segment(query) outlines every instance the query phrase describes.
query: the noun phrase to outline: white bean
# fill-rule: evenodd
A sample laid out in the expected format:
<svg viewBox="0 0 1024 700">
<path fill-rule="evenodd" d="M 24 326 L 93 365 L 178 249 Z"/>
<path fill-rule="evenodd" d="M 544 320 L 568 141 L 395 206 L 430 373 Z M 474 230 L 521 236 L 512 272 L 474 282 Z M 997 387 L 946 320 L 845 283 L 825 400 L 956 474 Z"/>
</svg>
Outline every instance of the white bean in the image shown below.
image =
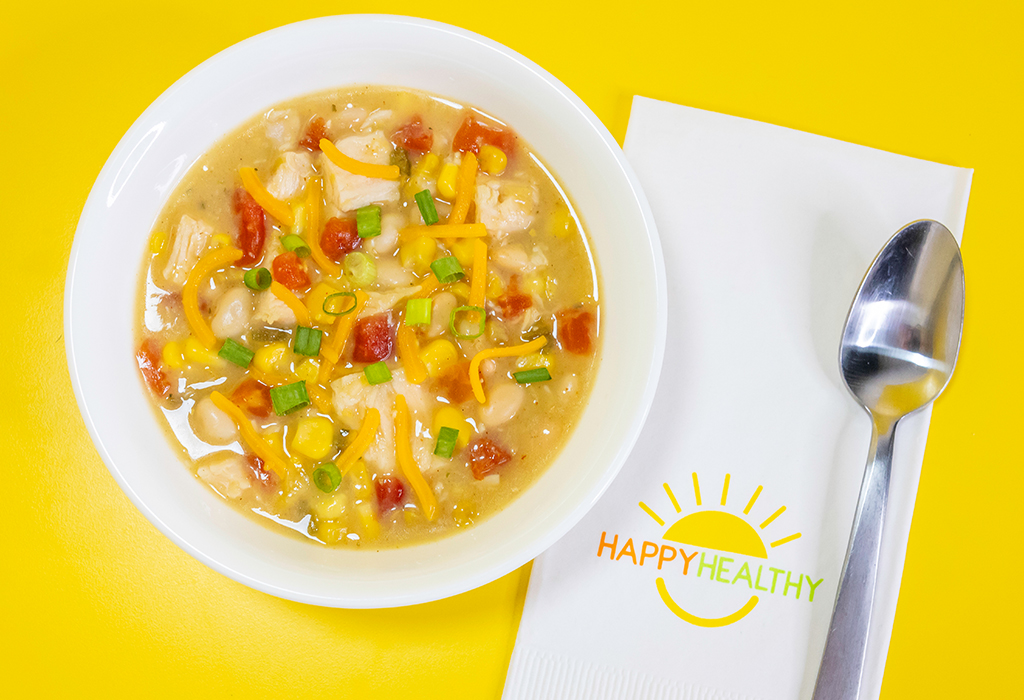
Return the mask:
<svg viewBox="0 0 1024 700">
<path fill-rule="evenodd" d="M 197 468 L 197 475 L 219 493 L 227 498 L 236 499 L 241 498 L 251 485 L 245 460 L 242 456 L 229 452 L 220 452 L 210 456 Z"/>
<path fill-rule="evenodd" d="M 222 445 L 227 444 L 237 439 L 238 435 L 237 427 L 233 421 L 227 414 L 217 407 L 209 397 L 204 397 L 193 406 L 191 416 L 192 427 L 198 437 L 209 444 Z"/>
<path fill-rule="evenodd" d="M 512 244 L 497 249 L 492 252 L 490 256 L 491 260 L 498 266 L 516 272 L 524 272 L 532 267 L 529 256 L 523 247 L 517 244 Z"/>
<path fill-rule="evenodd" d="M 525 390 L 517 384 L 507 382 L 496 386 L 488 391 L 488 400 L 481 410 L 481 420 L 489 427 L 497 426 L 509 420 L 517 413 L 525 398 Z"/>
<path fill-rule="evenodd" d="M 211 326 L 215 335 L 220 338 L 236 337 L 246 330 L 252 317 L 254 304 L 251 292 L 244 287 L 235 287 L 222 294 L 215 304 Z"/>
<path fill-rule="evenodd" d="M 383 216 L 381 220 L 381 234 L 377 236 L 364 241 L 364 247 L 370 254 L 378 256 L 389 255 L 396 249 L 399 241 L 399 232 L 405 225 L 405 217 L 400 214 L 390 213 Z"/>
<path fill-rule="evenodd" d="M 433 298 L 431 323 L 427 330 L 427 337 L 436 337 L 444 333 L 448 328 L 451 313 L 458 305 L 458 300 L 455 295 L 449 292 L 441 292 Z"/>
<path fill-rule="evenodd" d="M 377 260 L 377 273 L 376 282 L 380 289 L 390 289 L 396 287 L 406 287 L 412 285 L 416 280 L 414 274 L 410 271 L 401 266 L 400 262 L 396 259 L 392 257 L 384 257 Z"/>
</svg>

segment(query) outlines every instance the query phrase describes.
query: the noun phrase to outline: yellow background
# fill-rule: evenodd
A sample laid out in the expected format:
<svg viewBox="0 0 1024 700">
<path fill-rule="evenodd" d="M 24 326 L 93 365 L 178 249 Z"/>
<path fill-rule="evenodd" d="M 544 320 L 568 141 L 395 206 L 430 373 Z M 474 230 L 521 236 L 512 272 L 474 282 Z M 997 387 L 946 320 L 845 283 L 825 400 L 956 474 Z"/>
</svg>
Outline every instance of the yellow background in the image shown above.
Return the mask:
<svg viewBox="0 0 1024 700">
<path fill-rule="evenodd" d="M 0 171 L 3 208 L 0 262 L 0 525 L 5 545 L 0 572 L 0 693 L 7 697 L 309 697 L 498 698 L 502 687 L 527 574 L 520 572 L 456 598 L 414 608 L 380 611 L 326 610 L 283 601 L 245 588 L 202 566 L 159 535 L 120 492 L 88 440 L 70 389 L 62 335 L 62 299 L 65 268 L 78 215 L 102 163 L 132 122 L 171 83 L 206 58 L 246 37 L 289 22 L 326 14 L 368 12 L 423 15 L 486 34 L 545 66 L 589 104 L 621 142 L 633 93 L 800 129 L 917 157 L 976 169 L 964 242 L 968 297 L 966 330 L 958 373 L 934 413 L 882 698 L 1018 697 L 1023 611 L 1017 590 L 1024 571 L 1019 505 L 1024 477 L 1019 449 L 1021 308 L 1024 232 L 1018 222 L 1024 179 L 1022 96 L 1024 25 L 1019 3 L 861 1 L 844 7 L 828 2 L 555 3 L 550 0 L 328 3 L 255 0 L 222 5 L 206 0 L 53 4 L 36 0 L 5 5 L 0 44 L 0 131 L 5 155 Z"/>
</svg>

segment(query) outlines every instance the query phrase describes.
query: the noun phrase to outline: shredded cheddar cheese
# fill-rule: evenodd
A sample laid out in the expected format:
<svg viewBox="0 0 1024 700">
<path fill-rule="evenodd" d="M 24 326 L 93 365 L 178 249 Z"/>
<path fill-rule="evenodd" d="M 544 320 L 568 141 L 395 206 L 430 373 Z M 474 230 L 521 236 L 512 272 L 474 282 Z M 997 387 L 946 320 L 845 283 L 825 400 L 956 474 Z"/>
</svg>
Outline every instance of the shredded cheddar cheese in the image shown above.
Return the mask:
<svg viewBox="0 0 1024 700">
<path fill-rule="evenodd" d="M 293 292 L 275 280 L 271 282 L 270 290 L 276 297 L 287 305 L 292 310 L 296 317 L 298 324 L 309 327 L 313 324 L 309 311 Z"/>
<path fill-rule="evenodd" d="M 241 167 L 239 171 L 243 186 L 258 204 L 269 214 L 282 223 L 289 227 L 294 227 L 294 213 L 288 205 L 271 195 L 260 180 L 253 167 Z"/>
<path fill-rule="evenodd" d="M 217 339 L 210 326 L 203 317 L 198 304 L 198 294 L 200 286 L 212 272 L 233 263 L 242 257 L 243 252 L 235 247 L 215 249 L 203 256 L 190 271 L 182 291 L 182 304 L 186 319 L 194 335 L 203 345 L 212 350 L 217 346 Z"/>
<path fill-rule="evenodd" d="M 430 486 L 426 481 L 412 455 L 410 431 L 409 426 L 410 420 L 408 407 L 405 397 L 398 393 L 395 398 L 395 440 L 397 461 L 406 479 L 410 484 L 421 506 L 428 521 L 432 521 L 436 515 L 437 507 L 437 500 Z"/>
<path fill-rule="evenodd" d="M 337 460 L 336 465 L 342 476 L 359 460 L 375 439 L 380 422 L 380 415 L 378 410 L 374 408 L 367 408 L 362 426 L 353 441 Z"/>
<path fill-rule="evenodd" d="M 517 356 L 530 354 L 546 345 L 547 341 L 546 336 L 541 336 L 530 342 L 520 345 L 486 349 L 477 353 L 471 361 L 469 371 L 471 387 L 474 395 L 481 404 L 487 403 L 479 373 L 480 364 L 483 360 L 496 357 Z"/>
<path fill-rule="evenodd" d="M 398 327 L 397 337 L 400 359 L 405 372 L 406 379 L 413 384 L 421 384 L 427 377 L 427 369 L 419 355 L 419 348 L 414 329 L 403 324 Z"/>
<path fill-rule="evenodd" d="M 366 177 L 389 180 L 398 180 L 401 176 L 400 168 L 396 165 L 381 165 L 365 163 L 352 158 L 344 154 L 328 139 L 320 139 L 320 147 L 325 156 L 336 166 L 350 173 Z"/>
<path fill-rule="evenodd" d="M 447 224 L 436 224 L 429 226 L 420 225 L 407 227 L 402 230 L 402 235 L 407 238 L 414 238 L 420 236 L 425 236 L 433 238 L 481 238 L 487 236 L 487 231 L 483 223 L 461 223 L 455 224 L 449 223 Z"/>
<path fill-rule="evenodd" d="M 311 177 L 307 185 L 307 192 L 305 205 L 307 218 L 306 225 L 306 239 L 311 251 L 311 256 L 324 272 L 333 277 L 340 277 L 343 273 L 341 266 L 328 258 L 320 246 L 320 218 L 322 186 L 319 178 Z"/>
<path fill-rule="evenodd" d="M 215 406 L 228 415 L 238 427 L 243 439 L 256 455 L 263 461 L 265 466 L 276 473 L 285 483 L 290 483 L 294 476 L 294 467 L 276 455 L 267 443 L 256 431 L 241 409 L 219 392 L 212 391 L 210 397 Z"/>
<path fill-rule="evenodd" d="M 469 305 L 483 308 L 485 303 L 487 280 L 487 244 L 481 240 L 474 240 L 473 257 L 473 265 L 471 275 L 470 293 L 468 300 Z"/>
<path fill-rule="evenodd" d="M 358 317 L 369 298 L 366 292 L 357 289 L 355 306 L 352 311 L 344 315 L 339 316 L 336 322 L 335 329 L 329 341 L 321 343 L 321 355 L 323 359 L 320 368 L 318 379 L 320 384 L 326 386 L 334 369 L 340 358 L 341 353 Z"/>
<path fill-rule="evenodd" d="M 470 205 L 474 199 L 477 173 L 477 156 L 471 152 L 466 152 L 460 165 L 457 180 L 455 202 L 447 221 L 448 224 L 463 224 L 467 217 Z"/>
</svg>

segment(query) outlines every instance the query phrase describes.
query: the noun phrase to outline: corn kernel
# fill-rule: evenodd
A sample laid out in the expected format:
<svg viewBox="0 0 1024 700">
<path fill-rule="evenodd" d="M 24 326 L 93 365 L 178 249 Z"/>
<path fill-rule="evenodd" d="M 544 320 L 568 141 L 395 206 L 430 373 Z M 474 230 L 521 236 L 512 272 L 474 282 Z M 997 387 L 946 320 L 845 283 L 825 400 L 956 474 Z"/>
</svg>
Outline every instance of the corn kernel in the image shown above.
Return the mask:
<svg viewBox="0 0 1024 700">
<path fill-rule="evenodd" d="M 306 207 L 304 202 L 301 202 L 292 207 L 294 225 L 292 228 L 291 233 L 296 235 L 303 236 L 305 232 L 307 219 L 306 212 Z"/>
<path fill-rule="evenodd" d="M 523 281 L 522 290 L 529 294 L 534 294 L 538 296 L 545 296 L 547 284 L 547 279 L 546 275 L 535 273 L 531 273 L 526 275 Z"/>
<path fill-rule="evenodd" d="M 295 369 L 294 373 L 296 377 L 304 381 L 313 381 L 317 378 L 319 371 L 319 361 L 314 358 L 309 358 L 298 365 Z"/>
<path fill-rule="evenodd" d="M 157 231 L 152 234 L 149 243 L 150 253 L 157 256 L 163 252 L 167 241 L 167 234 L 162 231 Z"/>
<path fill-rule="evenodd" d="M 314 323 L 321 325 L 331 325 L 337 317 L 327 313 L 323 310 L 323 306 L 327 297 L 342 291 L 331 285 L 321 282 L 316 285 L 304 298 L 303 302 L 309 312 Z"/>
<path fill-rule="evenodd" d="M 449 289 L 456 297 L 463 301 L 467 300 L 470 294 L 470 285 L 464 282 L 457 282 L 459 283 L 452 284 Z"/>
<path fill-rule="evenodd" d="M 449 247 L 452 253 L 464 268 L 471 268 L 473 263 L 475 248 L 474 239 L 467 238 L 457 239 L 450 243 Z"/>
<path fill-rule="evenodd" d="M 297 422 L 291 444 L 292 450 L 312 459 L 322 459 L 332 452 L 334 439 L 334 427 L 329 419 L 318 416 L 313 416 L 301 419 Z"/>
<path fill-rule="evenodd" d="M 319 539 L 327 544 L 334 544 L 338 542 L 346 530 L 345 524 L 345 520 L 341 519 L 335 520 L 314 518 L 310 524 L 309 529 L 310 534 Z"/>
<path fill-rule="evenodd" d="M 564 238 L 568 236 L 573 235 L 577 232 L 576 222 L 572 217 L 568 208 L 563 204 L 558 204 L 550 219 L 548 229 L 551 234 L 557 237 Z"/>
<path fill-rule="evenodd" d="M 433 420 L 433 433 L 435 437 L 439 435 L 441 427 L 447 427 L 458 431 L 457 446 L 461 448 L 467 445 L 471 437 L 475 432 L 473 426 L 468 422 L 460 409 L 454 406 L 444 406 L 436 411 Z"/>
<path fill-rule="evenodd" d="M 505 153 L 496 147 L 486 144 L 479 148 L 479 160 L 481 169 L 485 172 L 492 175 L 498 175 L 504 171 L 507 165 L 507 157 Z"/>
<path fill-rule="evenodd" d="M 504 294 L 504 285 L 500 276 L 493 271 L 488 271 L 488 280 L 486 294 L 487 298 L 492 299 L 496 299 Z"/>
<path fill-rule="evenodd" d="M 410 527 L 422 522 L 423 519 L 420 511 L 416 508 L 411 508 L 407 507 L 403 509 L 403 514 L 406 526 Z"/>
<path fill-rule="evenodd" d="M 214 352 L 208 349 L 197 339 L 191 335 L 185 342 L 183 354 L 184 358 L 192 364 L 197 364 L 209 367 L 219 366 L 222 362 L 221 358 Z"/>
<path fill-rule="evenodd" d="M 427 153 L 416 162 L 411 171 L 410 177 L 406 185 L 406 195 L 410 197 L 415 195 L 418 192 L 429 188 L 429 179 L 432 178 L 440 163 L 438 156 L 432 153 Z"/>
<path fill-rule="evenodd" d="M 368 498 L 368 492 L 372 484 L 368 470 L 364 461 L 360 457 L 351 468 L 350 473 L 352 477 L 357 494 L 361 494 L 361 498 Z"/>
<path fill-rule="evenodd" d="M 464 527 L 473 524 L 474 520 L 479 514 L 474 503 L 466 498 L 457 502 L 453 508 L 453 519 L 458 527 Z"/>
<path fill-rule="evenodd" d="M 456 197 L 456 184 L 459 167 L 453 163 L 446 163 L 441 170 L 437 182 L 438 191 L 445 199 L 452 200 Z"/>
<path fill-rule="evenodd" d="M 162 361 L 169 367 L 175 369 L 181 368 L 184 364 L 184 359 L 180 345 L 175 341 L 170 341 L 162 348 Z"/>
<path fill-rule="evenodd" d="M 376 539 L 380 532 L 380 526 L 375 517 L 371 503 L 365 501 L 356 505 L 355 509 L 359 519 L 364 537 L 368 539 Z"/>
<path fill-rule="evenodd" d="M 262 372 L 268 374 L 278 373 L 281 366 L 285 364 L 285 360 L 288 359 L 289 350 L 286 344 L 282 342 L 278 342 L 260 348 L 255 351 L 253 359 L 253 363 L 256 368 Z"/>
<path fill-rule="evenodd" d="M 429 267 L 435 256 L 438 244 L 434 238 L 427 236 L 417 236 L 402 245 L 399 250 L 399 255 L 402 266 L 413 271 L 416 275 L 421 275 L 429 271 Z"/>
<path fill-rule="evenodd" d="M 321 494 L 314 500 L 312 508 L 314 514 L 318 519 L 325 520 L 338 520 L 345 516 L 347 505 L 347 498 L 339 489 L 329 494 Z"/>
<path fill-rule="evenodd" d="M 551 354 L 537 353 L 521 356 L 516 362 L 517 369 L 536 369 L 542 367 L 552 369 L 553 365 L 553 360 Z"/>
<path fill-rule="evenodd" d="M 230 246 L 232 243 L 232 239 L 227 234 L 219 233 L 211 237 L 211 247 L 215 249 L 224 248 Z"/>
<path fill-rule="evenodd" d="M 458 362 L 459 355 L 455 346 L 449 341 L 442 339 L 436 339 L 420 351 L 419 356 L 426 367 L 428 375 L 433 378 L 440 376 L 444 370 Z"/>
</svg>

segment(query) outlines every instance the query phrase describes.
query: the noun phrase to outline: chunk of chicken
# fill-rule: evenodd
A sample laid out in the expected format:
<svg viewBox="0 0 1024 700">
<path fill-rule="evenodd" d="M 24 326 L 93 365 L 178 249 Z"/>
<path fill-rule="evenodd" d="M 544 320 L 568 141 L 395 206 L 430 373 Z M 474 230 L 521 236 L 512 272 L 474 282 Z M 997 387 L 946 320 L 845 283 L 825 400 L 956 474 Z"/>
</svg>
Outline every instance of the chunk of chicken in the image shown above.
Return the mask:
<svg viewBox="0 0 1024 700">
<path fill-rule="evenodd" d="M 325 155 L 321 154 L 317 169 L 324 173 L 324 188 L 329 216 L 354 210 L 373 203 L 385 203 L 398 201 L 399 195 L 399 185 L 398 181 L 367 177 L 350 173 L 334 165 Z M 389 163 L 393 150 L 392 145 L 380 130 L 364 135 L 354 135 L 338 140 L 336 145 L 345 155 L 365 163 L 385 165 Z"/>
<path fill-rule="evenodd" d="M 292 151 L 284 153 L 283 160 L 274 172 L 267 186 L 267 190 L 276 198 L 283 201 L 290 200 L 301 192 L 307 179 L 313 172 L 313 159 L 310 153 L 303 151 Z"/>
<path fill-rule="evenodd" d="M 230 452 L 219 452 L 207 458 L 197 470 L 197 475 L 224 497 L 232 499 L 240 499 L 251 486 L 249 475 L 250 471 L 246 465 L 245 458 L 240 455 Z"/>
<path fill-rule="evenodd" d="M 396 393 L 405 396 L 410 412 L 410 425 L 415 426 L 418 420 L 421 424 L 429 425 L 432 418 L 429 405 L 430 397 L 422 387 L 406 382 L 402 368 L 393 371 L 391 382 L 378 385 L 369 385 L 361 374 L 350 374 L 332 382 L 334 409 L 341 425 L 350 430 L 357 430 L 361 427 L 367 408 L 376 408 L 380 414 L 380 426 L 375 440 L 363 455 L 363 459 L 378 472 L 392 475 L 398 468 L 395 453 L 394 416 L 394 405 Z M 443 461 L 433 455 L 431 441 L 424 435 L 413 435 L 411 441 L 413 457 L 421 471 L 429 471 L 438 468 Z"/>
<path fill-rule="evenodd" d="M 259 294 L 253 321 L 267 326 L 282 327 L 295 325 L 297 321 L 294 313 L 289 306 L 269 290 L 265 290 Z"/>
<path fill-rule="evenodd" d="M 414 286 L 402 287 L 385 292 L 367 292 L 368 299 L 360 313 L 358 318 L 365 318 L 392 309 L 397 304 L 404 299 L 419 291 L 421 287 L 413 285 Z"/>
<path fill-rule="evenodd" d="M 484 224 L 490 234 L 500 238 L 511 232 L 525 230 L 533 223 L 538 203 L 538 195 L 536 187 L 531 184 L 516 183 L 487 178 L 478 183 L 475 198 L 477 221 Z"/>
<path fill-rule="evenodd" d="M 278 149 L 287 151 L 293 149 L 299 141 L 303 126 L 295 110 L 270 110 L 265 117 L 265 128 L 267 137 Z"/>
<path fill-rule="evenodd" d="M 211 226 L 202 221 L 183 215 L 174 233 L 169 259 L 163 273 L 164 277 L 168 283 L 177 288 L 181 288 L 187 279 L 188 275 L 206 248 L 213 231 Z"/>
</svg>

